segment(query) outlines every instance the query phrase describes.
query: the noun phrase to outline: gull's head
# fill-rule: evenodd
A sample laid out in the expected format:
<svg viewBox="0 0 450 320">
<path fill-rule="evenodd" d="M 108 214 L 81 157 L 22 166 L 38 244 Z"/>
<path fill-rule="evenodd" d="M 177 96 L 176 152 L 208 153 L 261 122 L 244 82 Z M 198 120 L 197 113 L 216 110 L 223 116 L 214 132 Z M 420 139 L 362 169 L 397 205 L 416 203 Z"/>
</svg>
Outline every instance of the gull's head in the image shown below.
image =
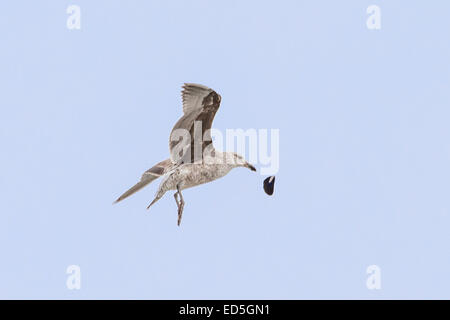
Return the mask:
<svg viewBox="0 0 450 320">
<path fill-rule="evenodd" d="M 256 171 L 256 168 L 245 160 L 242 156 L 234 152 L 230 152 L 229 155 L 231 155 L 231 159 L 226 159 L 229 161 L 231 160 L 235 167 L 245 167 L 253 171 Z"/>
</svg>

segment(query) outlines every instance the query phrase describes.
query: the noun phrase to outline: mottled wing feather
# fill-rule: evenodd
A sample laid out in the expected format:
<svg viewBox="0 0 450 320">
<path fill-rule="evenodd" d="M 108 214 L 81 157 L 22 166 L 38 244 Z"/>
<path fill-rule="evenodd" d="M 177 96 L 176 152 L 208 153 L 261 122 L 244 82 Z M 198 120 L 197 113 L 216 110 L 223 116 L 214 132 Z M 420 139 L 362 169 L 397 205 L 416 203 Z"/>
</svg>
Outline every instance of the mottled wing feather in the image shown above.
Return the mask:
<svg viewBox="0 0 450 320">
<path fill-rule="evenodd" d="M 169 146 L 171 158 L 174 163 L 187 162 L 197 162 L 202 155 L 205 148 L 212 143 L 211 138 L 210 131 L 214 117 L 220 105 L 221 97 L 213 90 L 204 86 L 195 84 L 184 84 L 182 94 L 184 115 L 178 121 L 173 128 L 170 137 Z M 182 129 L 188 131 L 191 139 L 187 140 L 180 138 L 176 139 L 177 135 L 172 135 L 176 129 Z M 200 154 L 196 154 L 196 149 L 200 150 Z M 201 130 L 199 130 L 199 125 L 201 125 Z"/>
<path fill-rule="evenodd" d="M 159 177 L 170 171 L 173 165 L 169 158 L 160 162 L 151 168 L 144 172 L 144 173 L 141 178 L 141 181 L 147 179 L 149 179 L 149 177 L 154 176 Z"/>
<path fill-rule="evenodd" d="M 171 170 L 174 164 L 169 158 L 165 160 L 160 162 L 154 166 L 143 173 L 140 181 L 120 196 L 115 202 L 116 203 L 130 196 L 144 187 L 153 181 L 166 173 Z"/>
<path fill-rule="evenodd" d="M 182 88 L 182 93 L 183 110 L 184 114 L 188 114 L 194 110 L 202 108 L 202 103 L 204 98 L 210 94 L 213 90 L 207 87 L 202 85 L 189 83 L 185 83 Z"/>
</svg>

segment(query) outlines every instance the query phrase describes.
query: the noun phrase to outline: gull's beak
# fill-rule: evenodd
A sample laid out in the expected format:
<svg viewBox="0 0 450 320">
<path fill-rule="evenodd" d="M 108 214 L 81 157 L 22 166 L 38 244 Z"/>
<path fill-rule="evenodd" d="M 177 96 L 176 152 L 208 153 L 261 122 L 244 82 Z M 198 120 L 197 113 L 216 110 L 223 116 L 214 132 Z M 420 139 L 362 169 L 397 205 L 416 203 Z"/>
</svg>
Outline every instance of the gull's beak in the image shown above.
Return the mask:
<svg viewBox="0 0 450 320">
<path fill-rule="evenodd" d="M 256 168 L 252 165 L 250 163 L 246 162 L 244 166 L 244 167 L 248 168 L 253 171 L 256 171 Z"/>
</svg>

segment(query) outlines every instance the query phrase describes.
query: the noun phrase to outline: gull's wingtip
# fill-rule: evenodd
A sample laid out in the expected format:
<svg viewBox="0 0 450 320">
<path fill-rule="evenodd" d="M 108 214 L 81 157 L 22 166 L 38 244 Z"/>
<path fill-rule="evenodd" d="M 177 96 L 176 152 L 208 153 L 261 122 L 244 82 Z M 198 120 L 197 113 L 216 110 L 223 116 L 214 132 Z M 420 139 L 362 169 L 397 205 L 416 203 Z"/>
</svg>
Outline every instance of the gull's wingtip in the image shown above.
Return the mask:
<svg viewBox="0 0 450 320">
<path fill-rule="evenodd" d="M 121 196 L 118 198 L 112 203 L 113 205 L 116 204 L 126 198 L 126 196 L 125 198 L 123 194 L 122 196 Z"/>
</svg>

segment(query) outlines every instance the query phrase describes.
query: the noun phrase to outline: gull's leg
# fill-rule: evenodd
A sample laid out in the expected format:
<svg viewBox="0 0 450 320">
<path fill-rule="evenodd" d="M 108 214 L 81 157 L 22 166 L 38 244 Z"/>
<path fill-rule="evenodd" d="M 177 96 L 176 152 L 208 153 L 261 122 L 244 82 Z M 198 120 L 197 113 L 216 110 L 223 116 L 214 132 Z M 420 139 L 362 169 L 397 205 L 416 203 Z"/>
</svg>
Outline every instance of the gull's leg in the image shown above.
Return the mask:
<svg viewBox="0 0 450 320">
<path fill-rule="evenodd" d="M 174 196 L 177 198 L 178 193 L 180 197 L 180 201 L 179 202 L 177 201 L 178 209 L 178 220 L 177 225 L 180 226 L 185 202 L 184 202 L 183 198 L 179 185 L 177 185 L 177 192 Z"/>
<path fill-rule="evenodd" d="M 180 203 L 179 205 L 178 194 L 178 190 L 174 195 L 175 200 L 177 204 L 178 209 L 180 205 Z"/>
<path fill-rule="evenodd" d="M 147 209 L 149 209 L 153 204 L 159 200 L 162 196 L 157 195 L 153 201 L 148 205 Z"/>
</svg>

